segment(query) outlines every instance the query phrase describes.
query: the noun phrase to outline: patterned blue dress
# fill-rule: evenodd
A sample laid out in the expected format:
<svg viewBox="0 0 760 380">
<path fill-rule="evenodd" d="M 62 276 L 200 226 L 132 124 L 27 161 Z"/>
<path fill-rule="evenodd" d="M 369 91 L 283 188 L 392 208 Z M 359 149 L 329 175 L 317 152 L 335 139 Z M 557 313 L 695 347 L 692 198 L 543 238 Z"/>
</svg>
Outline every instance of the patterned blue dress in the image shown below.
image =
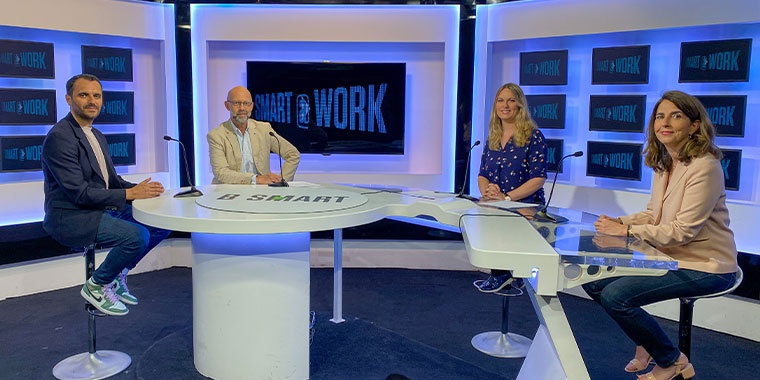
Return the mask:
<svg viewBox="0 0 760 380">
<path fill-rule="evenodd" d="M 540 177 L 547 178 L 547 145 L 544 136 L 537 128 L 532 135 L 528 144 L 523 147 L 516 147 L 511 138 L 505 146 L 496 151 L 490 149 L 486 143 L 482 156 L 479 175 L 487 179 L 492 183 L 498 184 L 502 192 L 506 193 L 517 188 L 530 179 Z M 541 188 L 533 194 L 518 201 L 528 203 L 545 204 L 544 190 Z"/>
</svg>

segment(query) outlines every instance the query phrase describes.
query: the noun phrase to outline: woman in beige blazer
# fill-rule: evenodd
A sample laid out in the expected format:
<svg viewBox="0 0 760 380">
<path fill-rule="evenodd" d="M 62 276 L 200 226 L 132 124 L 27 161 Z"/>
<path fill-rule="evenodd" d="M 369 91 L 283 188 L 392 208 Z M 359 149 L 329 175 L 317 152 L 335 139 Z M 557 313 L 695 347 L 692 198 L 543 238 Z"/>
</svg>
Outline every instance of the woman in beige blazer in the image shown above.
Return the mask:
<svg viewBox="0 0 760 380">
<path fill-rule="evenodd" d="M 642 306 L 669 299 L 709 294 L 727 289 L 734 284 L 737 268 L 736 249 L 733 233 L 730 229 L 720 150 L 714 143 L 715 130 L 703 105 L 694 97 L 679 91 L 667 91 L 656 104 L 648 124 L 645 164 L 655 170 L 650 200 L 645 211 L 616 218 L 603 215 L 594 223 L 598 233 L 616 236 L 626 236 L 644 241 L 677 260 L 679 269 L 660 276 L 624 276 L 596 281 L 583 286 L 587 293 L 602 306 L 636 345 L 635 356 L 625 368 L 625 372 L 641 372 L 648 368 L 650 361 L 656 362 L 653 370 L 637 378 L 647 380 L 673 379 L 681 374 L 687 380 L 695 375 L 694 368 L 687 357 L 670 340 L 654 318 L 644 310 Z"/>
</svg>

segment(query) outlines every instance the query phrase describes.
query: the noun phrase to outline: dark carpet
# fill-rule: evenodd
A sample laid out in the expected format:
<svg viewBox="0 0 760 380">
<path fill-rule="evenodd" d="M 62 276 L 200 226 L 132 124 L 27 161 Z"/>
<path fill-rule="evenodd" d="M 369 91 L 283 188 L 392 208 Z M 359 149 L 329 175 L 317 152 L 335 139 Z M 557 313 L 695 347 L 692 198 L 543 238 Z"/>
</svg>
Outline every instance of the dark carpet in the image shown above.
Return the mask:
<svg viewBox="0 0 760 380">
<path fill-rule="evenodd" d="M 480 332 L 498 330 L 500 325 L 501 298 L 496 296 L 481 294 L 470 283 L 483 274 L 472 272 L 391 269 L 344 269 L 344 310 L 346 322 L 339 324 L 330 323 L 332 302 L 332 269 L 312 269 L 311 308 L 318 312 L 311 352 L 310 372 L 312 380 L 384 380 L 391 374 L 401 374 L 413 380 L 515 379 L 523 359 L 499 359 L 482 354 L 470 346 L 470 339 Z M 130 288 L 141 297 L 140 305 L 131 307 L 129 316 L 98 318 L 98 348 L 124 351 L 132 357 L 132 366 L 112 379 L 205 379 L 192 366 L 191 269 L 173 268 L 130 276 Z M 87 319 L 78 287 L 0 301 L 0 379 L 53 379 L 51 370 L 59 360 L 87 350 Z M 560 296 L 592 379 L 635 379 L 621 370 L 633 351 L 633 346 L 601 309 L 591 301 L 571 296 Z M 756 379 L 756 362 L 760 354 L 760 343 L 696 328 L 693 333 L 692 359 L 699 379 Z M 533 338 L 538 323 L 528 296 L 511 299 L 510 332 Z M 674 340 L 677 333 L 677 323 L 662 320 L 662 324 Z"/>
</svg>

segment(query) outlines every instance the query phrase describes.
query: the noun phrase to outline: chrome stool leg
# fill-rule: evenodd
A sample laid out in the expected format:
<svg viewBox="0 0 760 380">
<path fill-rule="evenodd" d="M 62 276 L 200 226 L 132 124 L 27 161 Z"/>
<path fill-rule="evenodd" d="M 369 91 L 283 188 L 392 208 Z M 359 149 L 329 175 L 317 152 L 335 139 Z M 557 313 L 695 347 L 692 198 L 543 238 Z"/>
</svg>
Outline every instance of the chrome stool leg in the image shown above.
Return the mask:
<svg viewBox="0 0 760 380">
<path fill-rule="evenodd" d="M 130 356 L 121 352 L 109 350 L 96 350 L 96 328 L 95 317 L 106 316 L 87 302 L 85 306 L 88 313 L 88 338 L 89 351 L 68 357 L 55 365 L 52 371 L 55 378 L 62 380 L 95 380 L 108 378 L 121 372 L 130 366 L 131 362 Z M 94 269 L 94 257 L 95 245 L 91 244 L 85 248 L 84 254 L 86 269 L 86 281 L 90 278 Z"/>
<path fill-rule="evenodd" d="M 501 358 L 521 358 L 526 357 L 531 344 L 532 340 L 524 336 L 508 332 L 509 304 L 509 298 L 524 294 L 521 289 L 517 289 L 510 292 L 496 292 L 495 294 L 503 297 L 502 301 L 502 318 L 501 331 L 494 331 L 481 333 L 473 337 L 471 341 L 472 346 L 479 351 L 488 355 Z M 474 284 L 477 288 L 478 280 Z"/>
</svg>

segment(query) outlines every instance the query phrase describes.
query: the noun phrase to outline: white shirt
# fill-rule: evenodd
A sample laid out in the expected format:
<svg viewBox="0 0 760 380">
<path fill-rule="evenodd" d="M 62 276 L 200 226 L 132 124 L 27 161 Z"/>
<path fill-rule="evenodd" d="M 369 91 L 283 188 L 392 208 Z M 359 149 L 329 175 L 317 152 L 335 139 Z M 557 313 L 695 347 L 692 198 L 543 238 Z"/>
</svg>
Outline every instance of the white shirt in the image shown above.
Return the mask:
<svg viewBox="0 0 760 380">
<path fill-rule="evenodd" d="M 107 189 L 110 187 L 108 185 L 109 181 L 109 174 L 107 171 L 104 154 L 99 143 L 97 139 L 92 131 L 92 126 L 83 126 L 82 129 L 95 154 L 95 157 L 97 161 Z"/>
<path fill-rule="evenodd" d="M 252 147 L 250 141 L 250 137 L 248 128 L 247 126 L 245 132 L 241 132 L 237 127 L 234 129 L 242 154 L 242 159 L 241 172 L 252 173 L 251 183 L 256 184 L 256 175 L 259 174 L 256 168 L 253 160 L 253 156 Z"/>
</svg>

